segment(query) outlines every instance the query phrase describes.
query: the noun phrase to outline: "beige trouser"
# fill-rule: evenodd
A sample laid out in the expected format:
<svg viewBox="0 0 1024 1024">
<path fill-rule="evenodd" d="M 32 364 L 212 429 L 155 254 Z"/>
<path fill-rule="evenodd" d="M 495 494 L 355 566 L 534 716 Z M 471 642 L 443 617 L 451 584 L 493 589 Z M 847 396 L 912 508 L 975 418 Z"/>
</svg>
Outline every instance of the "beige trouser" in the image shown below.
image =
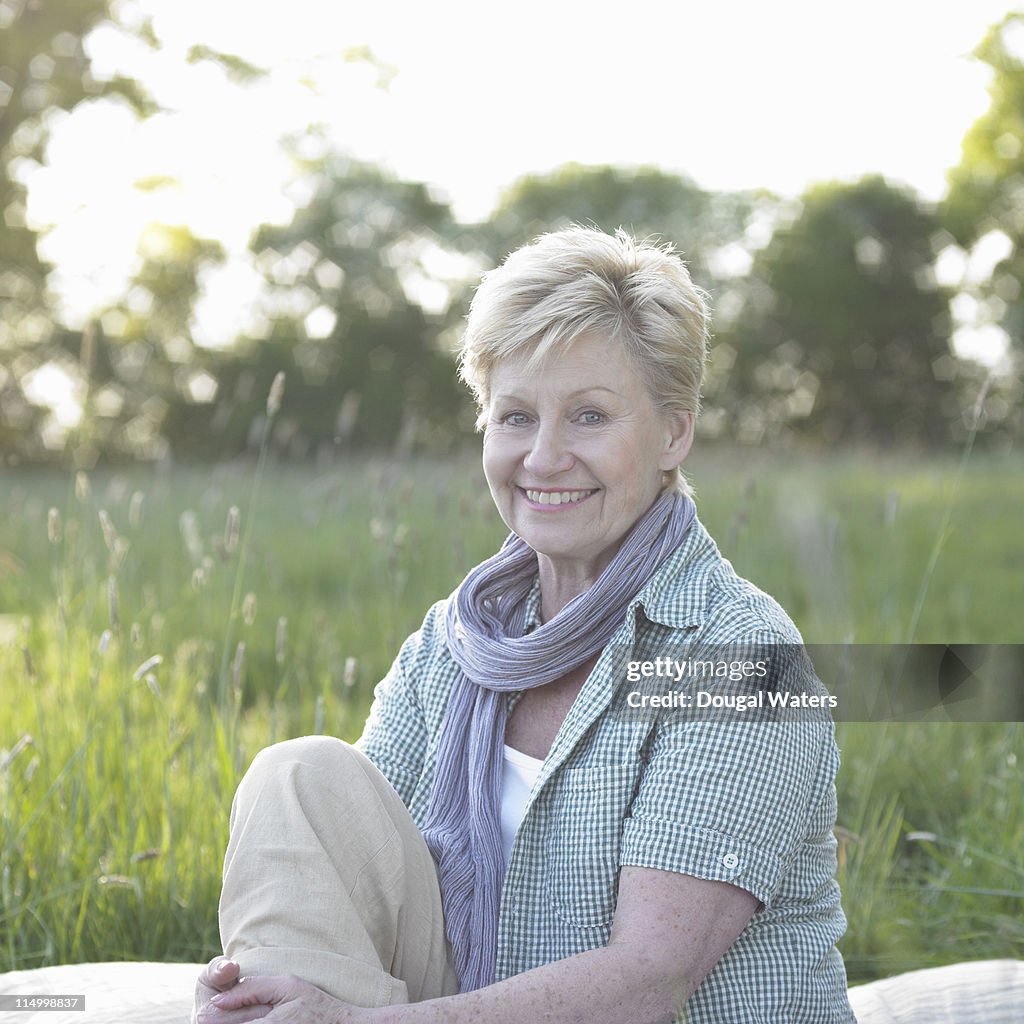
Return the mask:
<svg viewBox="0 0 1024 1024">
<path fill-rule="evenodd" d="M 233 804 L 220 907 L 220 931 L 225 954 L 238 961 L 244 974 L 295 974 L 348 1003 L 366 1007 L 412 1002 L 458 992 L 458 984 L 449 962 L 436 869 L 421 834 L 395 790 L 364 755 L 342 741 L 327 737 L 307 737 L 276 744 L 259 753 L 239 786 Z"/>
</svg>

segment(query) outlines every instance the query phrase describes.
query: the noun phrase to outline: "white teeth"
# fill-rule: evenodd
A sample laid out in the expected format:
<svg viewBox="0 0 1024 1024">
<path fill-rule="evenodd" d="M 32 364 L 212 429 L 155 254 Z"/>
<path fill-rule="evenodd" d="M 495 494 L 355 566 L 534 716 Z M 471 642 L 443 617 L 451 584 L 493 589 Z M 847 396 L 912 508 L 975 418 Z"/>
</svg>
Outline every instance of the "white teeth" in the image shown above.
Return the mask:
<svg viewBox="0 0 1024 1024">
<path fill-rule="evenodd" d="M 550 492 L 531 490 L 527 490 L 526 493 L 529 499 L 535 503 L 545 505 L 559 505 L 579 502 L 593 492 L 589 491 Z"/>
</svg>

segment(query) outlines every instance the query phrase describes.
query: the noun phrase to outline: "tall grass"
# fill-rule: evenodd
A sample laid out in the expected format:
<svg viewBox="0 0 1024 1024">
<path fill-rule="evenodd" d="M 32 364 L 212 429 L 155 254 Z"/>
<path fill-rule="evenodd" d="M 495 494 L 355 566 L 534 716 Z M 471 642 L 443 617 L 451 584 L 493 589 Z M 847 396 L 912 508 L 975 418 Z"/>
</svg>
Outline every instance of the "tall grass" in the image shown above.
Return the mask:
<svg viewBox="0 0 1024 1024">
<path fill-rule="evenodd" d="M 0 479 L 0 959 L 3 969 L 97 959 L 206 959 L 217 950 L 216 907 L 228 805 L 240 775 L 261 745 L 312 730 L 356 737 L 377 680 L 424 612 L 499 544 L 504 532 L 475 463 L 353 460 L 313 468 L 266 464 L 101 473 L 80 477 L 74 489 L 61 474 L 6 471 Z M 976 459 L 965 465 L 842 458 L 807 462 L 712 451 L 694 458 L 691 469 L 702 517 L 738 570 L 781 600 L 810 642 L 899 642 L 916 616 L 916 640 L 934 642 L 1009 642 L 1018 638 L 1024 556 L 1015 523 L 1024 495 L 1020 460 Z M 1018 725 L 841 725 L 844 763 L 839 781 L 842 880 L 850 929 L 843 948 L 856 979 L 963 957 L 1024 955 L 1021 779 L 1024 739 Z M 931 557 L 941 531 L 942 558 Z"/>
</svg>

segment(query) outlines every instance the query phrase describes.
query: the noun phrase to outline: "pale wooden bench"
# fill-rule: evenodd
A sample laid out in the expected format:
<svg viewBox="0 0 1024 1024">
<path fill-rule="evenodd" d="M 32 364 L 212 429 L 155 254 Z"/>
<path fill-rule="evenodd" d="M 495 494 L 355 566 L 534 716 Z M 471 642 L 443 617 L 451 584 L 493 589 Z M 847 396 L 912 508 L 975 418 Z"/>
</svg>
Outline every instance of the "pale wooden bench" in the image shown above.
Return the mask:
<svg viewBox="0 0 1024 1024">
<path fill-rule="evenodd" d="M 132 963 L 101 963 L 57 966 L 0 974 L 0 994 L 76 994 L 85 996 L 85 1011 L 48 1011 L 43 1018 L 27 1013 L 0 1012 L 1 1022 L 38 1021 L 44 1024 L 187 1024 L 192 1010 L 192 990 L 202 964 Z M 1024 1020 L 1024 961 L 998 960 L 970 962 L 908 973 L 851 988 L 850 999 L 860 1024 L 1022 1024 Z"/>
</svg>

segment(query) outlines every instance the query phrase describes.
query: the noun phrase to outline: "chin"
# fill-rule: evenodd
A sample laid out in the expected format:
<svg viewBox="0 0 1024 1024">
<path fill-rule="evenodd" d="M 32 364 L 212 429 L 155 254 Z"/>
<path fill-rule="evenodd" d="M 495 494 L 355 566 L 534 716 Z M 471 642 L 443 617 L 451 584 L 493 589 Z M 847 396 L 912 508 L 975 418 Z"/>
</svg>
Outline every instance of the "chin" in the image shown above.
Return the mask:
<svg viewBox="0 0 1024 1024">
<path fill-rule="evenodd" d="M 552 560 L 564 563 L 578 563 L 583 566 L 591 565 L 598 560 L 608 560 L 604 557 L 610 552 L 610 558 L 618 550 L 619 542 L 609 544 L 606 539 L 591 539 L 581 536 L 581 531 L 549 531 L 527 528 L 519 535 L 537 554 Z"/>
</svg>

